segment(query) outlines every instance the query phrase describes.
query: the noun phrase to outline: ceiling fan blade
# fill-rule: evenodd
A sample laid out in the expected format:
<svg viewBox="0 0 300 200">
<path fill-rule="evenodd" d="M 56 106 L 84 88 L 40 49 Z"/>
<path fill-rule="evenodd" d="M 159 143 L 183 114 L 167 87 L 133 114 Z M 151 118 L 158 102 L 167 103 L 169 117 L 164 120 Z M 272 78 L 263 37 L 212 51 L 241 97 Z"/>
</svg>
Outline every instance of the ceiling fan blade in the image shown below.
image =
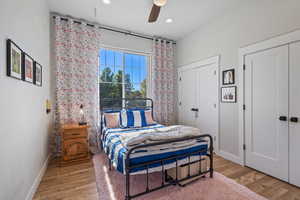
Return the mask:
<svg viewBox="0 0 300 200">
<path fill-rule="evenodd" d="M 157 6 L 158 5 L 153 4 L 150 15 L 148 21 L 150 23 L 151 23 L 155 22 L 158 18 L 160 11 L 161 7 Z"/>
</svg>

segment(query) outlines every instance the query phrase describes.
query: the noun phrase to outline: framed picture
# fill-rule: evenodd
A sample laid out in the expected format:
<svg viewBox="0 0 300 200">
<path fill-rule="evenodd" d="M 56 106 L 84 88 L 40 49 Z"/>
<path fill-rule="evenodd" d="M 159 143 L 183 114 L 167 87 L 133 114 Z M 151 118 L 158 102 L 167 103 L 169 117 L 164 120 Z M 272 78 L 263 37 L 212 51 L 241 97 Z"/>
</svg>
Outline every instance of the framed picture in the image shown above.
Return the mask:
<svg viewBox="0 0 300 200">
<path fill-rule="evenodd" d="M 231 70 L 227 70 L 223 71 L 223 85 L 226 85 L 235 84 L 235 70 L 233 69 L 229 69 Z"/>
<path fill-rule="evenodd" d="M 23 66 L 22 61 L 23 63 L 22 55 L 22 51 L 12 40 L 8 39 L 7 42 L 7 76 L 22 80 L 23 69 L 22 66 Z"/>
<path fill-rule="evenodd" d="M 30 56 L 25 53 L 23 53 L 23 75 L 22 79 L 27 82 L 32 83 L 33 83 L 34 71 L 34 62 L 33 58 L 30 57 Z"/>
<path fill-rule="evenodd" d="M 34 84 L 40 86 L 42 86 L 42 67 L 39 63 L 35 62 L 34 71 L 34 77 L 33 81 L 34 79 Z"/>
<path fill-rule="evenodd" d="M 237 95 L 237 91 L 236 93 L 237 88 L 236 86 L 232 86 L 230 87 L 222 87 L 221 90 L 221 102 L 224 103 L 236 103 Z"/>
</svg>

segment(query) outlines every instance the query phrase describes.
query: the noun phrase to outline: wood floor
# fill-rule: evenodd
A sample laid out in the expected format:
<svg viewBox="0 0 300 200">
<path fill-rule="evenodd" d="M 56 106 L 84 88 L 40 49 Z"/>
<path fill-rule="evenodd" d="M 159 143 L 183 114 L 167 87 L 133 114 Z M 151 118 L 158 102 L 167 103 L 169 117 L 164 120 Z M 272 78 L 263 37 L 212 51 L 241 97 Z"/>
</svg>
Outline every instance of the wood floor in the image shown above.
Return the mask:
<svg viewBox="0 0 300 200">
<path fill-rule="evenodd" d="M 80 164 L 64 167 L 57 167 L 57 161 L 53 160 L 50 164 L 33 200 L 97 200 L 98 196 L 96 187 L 95 176 L 92 161 Z M 215 155 L 215 170 L 220 173 L 230 178 L 247 187 L 251 190 L 271 200 L 300 200 L 300 188 L 295 187 L 279 180 L 266 175 L 249 168 L 240 166 Z"/>
</svg>

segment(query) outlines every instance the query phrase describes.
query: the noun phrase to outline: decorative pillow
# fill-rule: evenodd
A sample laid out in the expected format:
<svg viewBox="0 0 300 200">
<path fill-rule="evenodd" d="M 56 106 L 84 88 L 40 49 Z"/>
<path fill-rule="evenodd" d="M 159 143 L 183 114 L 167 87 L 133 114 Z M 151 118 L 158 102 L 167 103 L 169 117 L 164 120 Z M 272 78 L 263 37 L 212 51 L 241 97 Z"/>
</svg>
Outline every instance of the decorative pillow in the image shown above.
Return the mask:
<svg viewBox="0 0 300 200">
<path fill-rule="evenodd" d="M 132 128 L 138 127 L 142 127 L 147 126 L 145 115 L 145 111 L 143 110 L 122 110 L 121 113 L 121 123 L 120 123 L 122 128 L 129 128 L 134 127 Z"/>
<path fill-rule="evenodd" d="M 157 124 L 153 119 L 152 114 L 152 110 L 147 110 L 145 111 L 144 111 L 146 120 L 146 124 L 149 125 L 147 126 Z"/>
<path fill-rule="evenodd" d="M 120 113 L 118 112 L 114 113 L 104 113 L 105 124 L 107 128 L 119 128 L 120 126 Z"/>
</svg>

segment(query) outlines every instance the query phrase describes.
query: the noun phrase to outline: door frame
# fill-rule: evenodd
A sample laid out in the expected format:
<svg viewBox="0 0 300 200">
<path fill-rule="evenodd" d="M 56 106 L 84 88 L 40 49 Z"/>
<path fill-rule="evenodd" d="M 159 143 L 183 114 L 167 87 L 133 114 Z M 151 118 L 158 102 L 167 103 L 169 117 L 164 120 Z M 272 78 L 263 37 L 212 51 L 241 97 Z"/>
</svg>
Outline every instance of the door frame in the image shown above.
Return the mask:
<svg viewBox="0 0 300 200">
<path fill-rule="evenodd" d="M 238 102 L 238 116 L 239 120 L 238 124 L 239 128 L 238 127 L 239 133 L 239 161 L 241 165 L 245 166 L 245 153 L 244 149 L 245 139 L 245 115 L 244 106 L 245 100 L 244 102 L 245 93 L 244 66 L 247 68 L 245 65 L 245 57 L 248 55 L 253 54 L 270 49 L 291 44 L 300 41 L 300 30 L 296 30 L 291 32 L 276 36 L 272 38 L 239 48 L 239 58 L 238 75 L 239 79 L 238 86 L 238 94 L 237 98 Z M 246 107 L 247 110 L 247 104 Z"/>
<path fill-rule="evenodd" d="M 214 149 L 215 153 L 218 153 L 219 152 L 219 148 L 220 140 L 219 142 L 220 126 L 220 89 L 219 91 L 220 85 L 220 56 L 218 55 L 213 57 L 212 57 L 198 61 L 189 64 L 183 65 L 178 67 L 178 84 L 180 81 L 180 73 L 181 73 L 188 70 L 195 69 L 207 66 L 208 65 L 213 65 L 218 68 L 217 69 L 216 73 L 217 79 L 217 85 L 218 89 L 217 98 L 218 100 L 216 110 L 217 108 L 217 121 L 218 119 L 217 128 L 216 140 L 214 143 Z M 179 83 L 178 85 L 178 92 L 179 90 Z M 180 106 L 178 103 L 178 107 Z"/>
</svg>

